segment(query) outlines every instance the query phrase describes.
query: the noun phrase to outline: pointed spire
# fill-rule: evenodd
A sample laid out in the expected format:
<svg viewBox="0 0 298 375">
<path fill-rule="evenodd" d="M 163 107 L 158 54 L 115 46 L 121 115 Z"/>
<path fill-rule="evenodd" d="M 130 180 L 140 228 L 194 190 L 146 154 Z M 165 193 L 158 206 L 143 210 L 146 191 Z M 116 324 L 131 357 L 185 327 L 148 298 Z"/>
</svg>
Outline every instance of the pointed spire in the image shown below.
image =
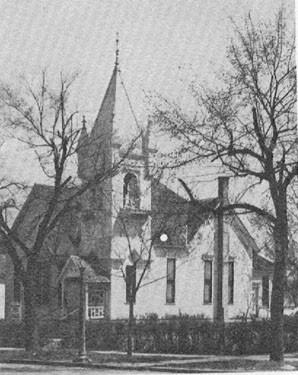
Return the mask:
<svg viewBox="0 0 298 375">
<path fill-rule="evenodd" d="M 79 151 L 82 147 L 86 146 L 86 142 L 88 138 L 88 135 L 86 127 L 86 120 L 84 115 L 83 114 L 82 125 L 82 126 L 80 134 L 78 141 L 78 147 L 77 151 Z"/>
<path fill-rule="evenodd" d="M 83 124 L 82 129 L 86 129 L 86 122 L 85 115 L 83 115 L 82 124 L 82 126 Z"/>
<path fill-rule="evenodd" d="M 107 136 L 107 135 L 111 136 L 113 131 L 113 123 L 115 107 L 116 99 L 117 74 L 118 72 L 118 54 L 116 50 L 116 57 L 115 66 L 106 91 L 102 102 L 96 119 L 92 130 L 91 135 L 94 139 L 98 138 L 102 138 L 102 136 Z"/>
<path fill-rule="evenodd" d="M 78 177 L 84 179 L 86 178 L 86 172 L 88 168 L 87 169 L 89 150 L 89 138 L 88 133 L 86 127 L 86 121 L 85 116 L 83 116 L 82 125 L 76 151 L 77 151 L 78 157 Z"/>
</svg>

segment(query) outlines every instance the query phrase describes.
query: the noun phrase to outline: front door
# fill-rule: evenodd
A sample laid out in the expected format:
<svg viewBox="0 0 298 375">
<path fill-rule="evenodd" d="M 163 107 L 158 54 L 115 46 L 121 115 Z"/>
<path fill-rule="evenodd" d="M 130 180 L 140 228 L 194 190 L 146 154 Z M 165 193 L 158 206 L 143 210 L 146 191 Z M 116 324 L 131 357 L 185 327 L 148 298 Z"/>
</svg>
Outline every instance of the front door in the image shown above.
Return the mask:
<svg viewBox="0 0 298 375">
<path fill-rule="evenodd" d="M 66 278 L 64 284 L 64 288 L 63 305 L 65 312 L 70 313 L 71 313 L 79 309 L 80 305 L 80 286 L 81 288 L 80 279 L 78 278 Z"/>
</svg>

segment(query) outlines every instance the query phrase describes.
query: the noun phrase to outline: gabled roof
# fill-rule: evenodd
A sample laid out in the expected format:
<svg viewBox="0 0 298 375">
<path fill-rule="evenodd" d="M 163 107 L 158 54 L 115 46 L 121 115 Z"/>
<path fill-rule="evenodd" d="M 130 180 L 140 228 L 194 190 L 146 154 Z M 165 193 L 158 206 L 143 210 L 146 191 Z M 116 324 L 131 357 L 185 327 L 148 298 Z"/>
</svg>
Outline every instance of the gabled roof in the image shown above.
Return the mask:
<svg viewBox="0 0 298 375">
<path fill-rule="evenodd" d="M 236 213 L 230 218 L 230 223 L 235 233 L 242 244 L 252 259 L 253 261 L 253 271 L 267 271 L 272 272 L 274 266 L 273 262 L 267 259 L 260 254 L 260 250 L 251 234 L 249 232 L 246 227 L 242 221 Z"/>
<path fill-rule="evenodd" d="M 87 282 L 105 283 L 109 283 L 110 282 L 108 278 L 104 276 L 97 274 L 93 267 L 85 260 L 84 260 L 78 256 L 72 255 L 68 258 L 68 259 L 59 276 L 57 280 L 57 285 L 63 278 L 72 277 L 79 278 L 80 276 L 80 268 L 84 268 L 84 280 Z"/>
<path fill-rule="evenodd" d="M 42 219 L 47 209 L 48 204 L 54 191 L 54 187 L 49 185 L 35 184 L 32 189 L 25 202 L 21 210 L 17 216 L 13 224 L 12 229 L 14 231 L 18 234 L 23 241 L 32 241 L 34 236 L 33 236 L 36 231 L 37 226 Z M 61 195 L 60 200 L 57 206 L 56 213 L 62 208 L 66 201 L 70 196 L 76 192 L 76 188 L 65 188 Z"/>
<path fill-rule="evenodd" d="M 39 214 L 44 212 L 46 208 L 46 205 L 48 201 L 50 196 L 53 192 L 53 187 L 51 186 L 38 184 L 34 184 L 25 202 L 15 220 L 12 229 L 14 230 L 18 229 L 24 222 L 27 219 L 32 215 L 36 217 Z"/>
<path fill-rule="evenodd" d="M 166 186 L 158 181 L 153 181 L 151 188 L 151 207 L 152 221 L 151 226 L 152 236 L 157 236 L 158 239 L 160 233 L 166 233 L 169 238 L 168 245 L 175 246 L 181 246 L 185 245 L 185 241 L 182 240 L 183 230 L 187 224 L 188 216 L 188 201 L 181 197 Z M 159 243 L 159 245 L 167 246 L 165 244 Z"/>
<path fill-rule="evenodd" d="M 255 241 L 238 215 L 234 212 L 234 213 L 229 216 L 228 215 L 229 222 L 233 230 L 244 247 L 252 259 L 253 254 L 258 254 L 260 251 Z"/>
<path fill-rule="evenodd" d="M 184 199 L 161 183 L 157 182 L 154 186 L 152 197 L 152 208 L 153 220 L 154 218 L 154 211 L 158 212 L 165 209 L 165 213 L 171 214 L 180 218 L 179 224 L 188 225 L 188 240 L 190 240 L 214 210 L 218 204 L 218 198 L 196 200 L 195 205 Z M 226 217 L 234 232 L 248 254 L 253 261 L 253 269 L 260 271 L 271 271 L 273 268 L 273 262 L 265 258 L 260 254 L 260 250 L 251 234 L 249 232 L 243 222 L 234 210 L 229 214 Z M 178 229 L 174 226 L 178 223 L 170 221 L 168 222 L 173 225 L 173 231 Z"/>
<path fill-rule="evenodd" d="M 266 271 L 273 272 L 274 268 L 274 262 L 266 258 L 259 254 L 254 253 L 253 256 L 253 270 L 256 271 Z"/>
</svg>

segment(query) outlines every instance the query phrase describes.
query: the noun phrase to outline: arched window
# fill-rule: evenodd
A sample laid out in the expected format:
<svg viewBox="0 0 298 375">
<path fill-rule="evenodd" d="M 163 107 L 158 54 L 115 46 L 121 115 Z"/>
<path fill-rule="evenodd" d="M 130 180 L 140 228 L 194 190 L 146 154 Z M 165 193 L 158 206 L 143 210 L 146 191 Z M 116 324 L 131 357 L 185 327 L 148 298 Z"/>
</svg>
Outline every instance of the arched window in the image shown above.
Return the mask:
<svg viewBox="0 0 298 375">
<path fill-rule="evenodd" d="M 136 209 L 140 207 L 140 195 L 137 177 L 132 173 L 131 174 L 130 172 L 125 175 L 124 179 L 123 192 L 123 207 L 126 208 L 131 208 Z"/>
</svg>

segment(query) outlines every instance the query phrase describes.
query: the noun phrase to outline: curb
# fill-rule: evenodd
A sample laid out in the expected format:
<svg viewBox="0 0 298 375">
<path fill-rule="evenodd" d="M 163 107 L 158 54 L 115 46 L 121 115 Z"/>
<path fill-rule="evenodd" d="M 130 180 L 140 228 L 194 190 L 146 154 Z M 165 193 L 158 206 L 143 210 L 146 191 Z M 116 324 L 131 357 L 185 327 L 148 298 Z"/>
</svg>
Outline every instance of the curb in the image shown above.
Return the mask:
<svg viewBox="0 0 298 375">
<path fill-rule="evenodd" d="M 0 363 L 7 364 L 24 364 L 29 365 L 52 366 L 58 366 L 74 368 L 75 367 L 95 369 L 112 369 L 117 370 L 140 371 L 153 371 L 157 372 L 178 373 L 196 373 L 200 372 L 209 373 L 229 373 L 240 372 L 237 370 L 230 370 L 206 369 L 202 368 L 200 369 L 183 367 L 177 368 L 177 367 L 153 365 L 144 366 L 122 365 L 113 364 L 105 363 L 82 363 L 66 361 L 51 361 L 53 362 L 38 360 L 1 360 Z"/>
<path fill-rule="evenodd" d="M 147 366 L 119 365 L 106 363 L 91 363 L 93 362 L 87 363 L 83 363 L 68 361 L 54 361 L 48 362 L 50 361 L 36 360 L 1 360 L 0 363 L 13 364 L 39 365 L 52 366 L 75 367 L 90 368 L 107 369 L 140 370 L 148 370 Z"/>
</svg>

